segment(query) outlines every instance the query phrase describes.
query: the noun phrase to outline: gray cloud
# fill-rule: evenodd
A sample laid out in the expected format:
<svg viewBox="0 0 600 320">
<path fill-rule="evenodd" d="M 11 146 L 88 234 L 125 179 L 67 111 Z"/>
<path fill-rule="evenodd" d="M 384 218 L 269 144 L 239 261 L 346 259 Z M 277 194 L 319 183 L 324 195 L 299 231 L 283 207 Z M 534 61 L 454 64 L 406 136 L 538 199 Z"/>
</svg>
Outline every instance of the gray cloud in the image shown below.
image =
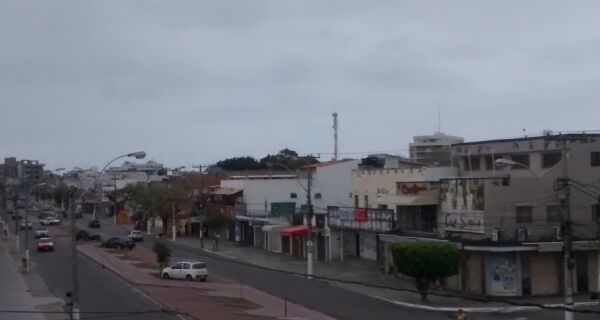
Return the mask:
<svg viewBox="0 0 600 320">
<path fill-rule="evenodd" d="M 50 166 L 99 165 L 117 154 L 144 148 L 154 159 L 173 165 L 212 162 L 229 155 L 262 155 L 288 146 L 304 153 L 331 151 L 331 111 L 340 112 L 342 152 L 406 149 L 411 136 L 435 131 L 437 106 L 442 108 L 444 131 L 473 139 L 518 136 L 525 127 L 532 133 L 547 128 L 559 130 L 596 129 L 598 86 L 600 74 L 600 22 L 596 17 L 600 3 L 593 1 L 520 2 L 442 1 L 401 2 L 395 1 L 196 1 L 116 1 L 86 2 L 65 0 L 48 2 L 0 1 L 0 143 L 3 155 L 42 159 Z"/>
</svg>

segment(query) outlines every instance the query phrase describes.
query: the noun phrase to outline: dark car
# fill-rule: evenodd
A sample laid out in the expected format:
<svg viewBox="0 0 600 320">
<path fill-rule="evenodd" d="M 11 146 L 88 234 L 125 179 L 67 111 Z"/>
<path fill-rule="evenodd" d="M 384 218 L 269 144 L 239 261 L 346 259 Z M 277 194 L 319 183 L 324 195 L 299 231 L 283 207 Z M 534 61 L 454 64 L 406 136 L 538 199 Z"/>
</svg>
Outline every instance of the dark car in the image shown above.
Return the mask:
<svg viewBox="0 0 600 320">
<path fill-rule="evenodd" d="M 86 230 L 78 230 L 76 233 L 76 240 L 83 240 L 87 241 L 94 240 L 101 240 L 101 236 L 98 234 L 92 233 Z"/>
<path fill-rule="evenodd" d="M 127 238 L 121 237 L 113 237 L 101 243 L 101 247 L 104 248 L 124 249 L 127 248 L 130 250 L 134 248 L 135 246 L 134 242 L 131 240 Z"/>
<path fill-rule="evenodd" d="M 135 230 L 144 231 L 146 228 L 146 223 L 142 220 L 138 220 L 135 222 L 134 229 Z"/>
<path fill-rule="evenodd" d="M 38 217 L 41 221 L 41 219 L 44 219 L 52 215 L 51 213 L 46 212 L 42 212 L 38 214 Z"/>
<path fill-rule="evenodd" d="M 100 224 L 99 220 L 95 219 L 96 220 L 91 220 L 88 225 L 89 228 L 100 228 Z"/>
<path fill-rule="evenodd" d="M 22 219 L 21 215 L 13 213 L 12 218 L 12 220 L 20 220 Z"/>
</svg>

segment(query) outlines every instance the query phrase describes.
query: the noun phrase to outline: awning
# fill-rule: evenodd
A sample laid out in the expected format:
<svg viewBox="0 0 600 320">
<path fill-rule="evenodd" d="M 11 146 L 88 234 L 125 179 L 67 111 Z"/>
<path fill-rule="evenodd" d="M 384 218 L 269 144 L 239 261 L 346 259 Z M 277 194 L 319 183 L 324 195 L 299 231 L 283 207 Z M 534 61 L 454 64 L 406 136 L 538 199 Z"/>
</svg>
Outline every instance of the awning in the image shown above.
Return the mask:
<svg viewBox="0 0 600 320">
<path fill-rule="evenodd" d="M 243 189 L 233 188 L 221 188 L 217 190 L 216 190 L 210 194 L 214 195 L 232 195 L 243 191 Z"/>
<path fill-rule="evenodd" d="M 285 228 L 289 226 L 287 225 L 281 225 L 276 224 L 272 225 L 266 225 L 262 227 L 262 231 L 265 232 L 270 232 L 276 229 L 283 228 Z"/>
<path fill-rule="evenodd" d="M 439 204 L 439 197 L 434 195 L 424 195 L 422 196 L 401 196 L 389 197 L 391 198 L 387 201 L 392 204 L 404 206 L 410 206 L 431 205 L 435 205 Z"/>
<path fill-rule="evenodd" d="M 282 236 L 300 235 L 304 235 L 308 233 L 308 227 L 303 225 L 301 226 L 296 226 L 287 228 L 280 231 Z"/>
</svg>

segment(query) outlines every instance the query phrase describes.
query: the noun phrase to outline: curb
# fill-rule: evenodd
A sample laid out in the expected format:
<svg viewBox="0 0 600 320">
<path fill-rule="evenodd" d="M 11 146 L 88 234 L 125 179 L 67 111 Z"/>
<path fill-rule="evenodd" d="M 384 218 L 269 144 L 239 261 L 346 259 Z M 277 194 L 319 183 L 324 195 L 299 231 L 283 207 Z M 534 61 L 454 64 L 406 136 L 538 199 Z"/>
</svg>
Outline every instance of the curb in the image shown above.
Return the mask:
<svg viewBox="0 0 600 320">
<path fill-rule="evenodd" d="M 135 290 L 147 299 L 151 301 L 162 308 L 168 310 L 177 311 L 177 309 L 170 305 L 166 303 L 159 301 L 148 294 L 137 286 L 143 286 L 145 285 L 134 282 L 127 278 L 119 272 L 115 270 L 112 266 L 104 264 L 94 257 L 82 251 L 77 248 L 78 253 L 83 255 L 92 261 L 108 270 L 115 275 L 124 281 L 128 284 Z M 189 319 L 179 314 L 174 315 L 181 320 L 187 320 Z"/>
<path fill-rule="evenodd" d="M 378 296 L 370 296 L 379 300 L 396 305 L 409 308 L 438 312 L 456 312 L 460 309 L 468 313 L 511 313 L 523 311 L 540 310 L 541 308 L 533 306 L 496 307 L 438 307 L 420 304 L 416 304 L 393 300 Z M 574 303 L 574 307 L 593 306 L 597 306 L 599 302 L 591 301 L 582 302 Z M 545 304 L 546 307 L 564 307 L 567 305 L 558 303 L 559 304 Z"/>
</svg>

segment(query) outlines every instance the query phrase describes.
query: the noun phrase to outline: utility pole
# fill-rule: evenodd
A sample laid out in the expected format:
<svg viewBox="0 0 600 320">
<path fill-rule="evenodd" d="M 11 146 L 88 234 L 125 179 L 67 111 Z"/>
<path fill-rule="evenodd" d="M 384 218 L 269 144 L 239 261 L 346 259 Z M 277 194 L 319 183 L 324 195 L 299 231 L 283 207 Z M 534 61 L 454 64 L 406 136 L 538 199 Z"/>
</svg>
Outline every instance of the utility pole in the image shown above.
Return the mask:
<svg viewBox="0 0 600 320">
<path fill-rule="evenodd" d="M 79 292 L 78 269 L 78 259 L 76 249 L 76 220 L 75 216 L 76 210 L 76 194 L 73 194 L 70 203 L 70 208 L 71 238 L 71 271 L 72 281 L 71 304 L 72 302 L 71 311 L 71 319 L 78 319 L 79 314 L 78 310 L 79 302 Z"/>
<path fill-rule="evenodd" d="M 312 280 L 313 268 L 313 260 L 312 253 L 313 249 L 312 232 L 312 220 L 313 216 L 312 195 L 311 191 L 312 179 L 312 169 L 309 165 L 307 169 L 308 170 L 307 177 L 307 217 L 308 235 L 307 244 L 306 242 L 307 248 L 307 278 Z"/>
<path fill-rule="evenodd" d="M 28 207 L 31 203 L 27 203 L 25 207 L 25 264 L 26 273 L 30 271 L 30 262 L 29 241 L 29 212 Z M 31 201 L 31 197 L 28 197 L 28 200 Z"/>
<path fill-rule="evenodd" d="M 562 143 L 562 160 L 561 175 L 558 181 L 559 186 L 558 197 L 560 204 L 563 221 L 562 225 L 564 241 L 564 275 L 565 297 L 565 304 L 567 308 L 573 308 L 573 286 L 574 282 L 573 275 L 574 264 L 573 260 L 572 243 L 572 224 L 570 210 L 570 195 L 568 173 L 568 141 L 566 137 L 561 139 Z M 569 311 L 565 311 L 565 320 L 574 320 L 573 312 Z"/>
<path fill-rule="evenodd" d="M 175 242 L 176 240 L 176 215 L 175 204 L 173 201 L 171 206 L 172 214 L 172 241 Z"/>
<path fill-rule="evenodd" d="M 597 224 L 597 237 L 598 244 L 597 263 L 597 285 L 596 294 L 598 299 L 599 309 L 600 307 L 600 194 L 597 199 L 596 210 L 596 215 L 594 218 Z"/>
</svg>

